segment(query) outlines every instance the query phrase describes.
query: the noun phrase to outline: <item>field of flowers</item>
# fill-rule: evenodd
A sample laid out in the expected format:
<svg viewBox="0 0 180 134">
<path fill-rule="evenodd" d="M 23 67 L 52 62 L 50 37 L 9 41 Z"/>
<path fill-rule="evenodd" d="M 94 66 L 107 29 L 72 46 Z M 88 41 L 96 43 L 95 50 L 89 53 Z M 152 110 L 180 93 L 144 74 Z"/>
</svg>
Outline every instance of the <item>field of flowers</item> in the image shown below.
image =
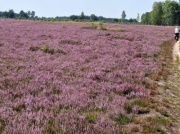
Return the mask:
<svg viewBox="0 0 180 134">
<path fill-rule="evenodd" d="M 152 86 L 148 79 L 155 79 L 161 70 L 162 62 L 159 56 L 160 46 L 163 42 L 173 37 L 173 29 L 166 27 L 144 26 L 132 25 L 106 24 L 107 31 L 94 28 L 92 24 L 67 24 L 32 21 L 8 20 L 0 19 L 0 133 L 9 134 L 17 133 L 20 134 L 38 134 L 43 133 L 47 134 L 68 133 L 86 134 L 95 133 L 119 133 L 123 131 L 123 126 L 132 123 L 133 118 L 138 112 L 139 107 L 135 102 L 141 99 L 148 99 L 151 93 Z"/>
</svg>

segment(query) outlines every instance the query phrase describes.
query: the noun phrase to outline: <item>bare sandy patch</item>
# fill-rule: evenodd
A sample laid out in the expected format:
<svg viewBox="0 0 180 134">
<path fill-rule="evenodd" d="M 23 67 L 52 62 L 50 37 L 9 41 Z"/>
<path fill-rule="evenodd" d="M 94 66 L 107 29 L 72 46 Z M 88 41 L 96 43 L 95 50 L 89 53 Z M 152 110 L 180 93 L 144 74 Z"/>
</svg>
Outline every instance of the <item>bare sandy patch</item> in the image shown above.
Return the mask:
<svg viewBox="0 0 180 134">
<path fill-rule="evenodd" d="M 178 41 L 174 44 L 173 51 L 173 58 L 174 62 L 178 64 L 178 68 L 180 71 L 180 41 Z"/>
</svg>

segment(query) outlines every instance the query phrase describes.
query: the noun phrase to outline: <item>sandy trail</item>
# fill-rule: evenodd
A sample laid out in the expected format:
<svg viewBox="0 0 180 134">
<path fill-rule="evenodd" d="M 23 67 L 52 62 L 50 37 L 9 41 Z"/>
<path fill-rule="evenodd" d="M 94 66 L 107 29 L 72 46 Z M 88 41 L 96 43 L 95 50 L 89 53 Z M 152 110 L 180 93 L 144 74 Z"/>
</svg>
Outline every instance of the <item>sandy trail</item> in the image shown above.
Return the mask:
<svg viewBox="0 0 180 134">
<path fill-rule="evenodd" d="M 176 88 L 177 89 L 174 94 L 174 97 L 172 97 L 173 102 L 175 105 L 173 106 L 175 106 L 177 110 L 175 110 L 175 113 L 179 115 L 179 116 L 177 116 L 178 125 L 177 132 L 179 134 L 180 134 L 180 105 L 179 106 L 180 102 L 180 98 L 179 100 L 180 96 L 180 87 L 179 89 L 180 85 L 180 82 L 179 77 L 177 79 L 178 74 L 179 76 L 180 65 L 180 41 L 178 41 L 174 44 L 173 49 L 173 60 L 175 64 L 176 67 L 177 65 L 177 71 L 175 72 L 176 80 L 175 78 L 173 82 L 172 82 L 173 84 Z"/>
<path fill-rule="evenodd" d="M 180 41 L 178 41 L 174 44 L 173 51 L 173 58 L 174 62 L 179 63 L 180 61 Z M 179 71 L 180 69 L 180 64 L 179 66 Z"/>
</svg>

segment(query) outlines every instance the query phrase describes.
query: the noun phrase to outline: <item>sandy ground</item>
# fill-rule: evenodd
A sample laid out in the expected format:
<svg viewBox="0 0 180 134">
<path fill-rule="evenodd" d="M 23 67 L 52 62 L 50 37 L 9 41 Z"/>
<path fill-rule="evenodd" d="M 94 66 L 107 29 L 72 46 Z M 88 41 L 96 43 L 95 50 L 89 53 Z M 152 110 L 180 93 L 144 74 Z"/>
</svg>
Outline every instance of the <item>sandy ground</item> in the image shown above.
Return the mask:
<svg viewBox="0 0 180 134">
<path fill-rule="evenodd" d="M 173 58 L 174 62 L 180 62 L 180 41 L 178 41 L 174 44 L 173 51 Z M 179 69 L 180 71 L 180 67 L 179 65 Z"/>
<path fill-rule="evenodd" d="M 175 64 L 178 68 L 176 69 L 178 69 L 175 75 L 179 75 L 178 74 L 180 70 L 180 41 L 179 41 L 175 43 L 173 47 L 173 59 Z M 176 97 L 171 97 L 174 99 L 171 99 L 175 102 L 173 103 L 178 104 L 178 106 L 176 105 L 176 110 L 177 108 L 176 114 L 180 114 L 180 105 L 179 106 L 180 102 L 180 95 L 179 97 L 180 93 L 180 89 L 179 86 L 180 88 L 179 84 L 180 86 L 179 82 L 179 78 L 174 81 L 175 83 L 173 84 L 177 85 L 176 88 L 177 86 L 176 90 L 177 89 L 175 94 L 173 95 Z M 180 123 L 180 115 L 178 117 L 177 115 L 178 125 L 179 123 L 177 133 L 180 134 L 180 125 L 179 127 Z"/>
</svg>

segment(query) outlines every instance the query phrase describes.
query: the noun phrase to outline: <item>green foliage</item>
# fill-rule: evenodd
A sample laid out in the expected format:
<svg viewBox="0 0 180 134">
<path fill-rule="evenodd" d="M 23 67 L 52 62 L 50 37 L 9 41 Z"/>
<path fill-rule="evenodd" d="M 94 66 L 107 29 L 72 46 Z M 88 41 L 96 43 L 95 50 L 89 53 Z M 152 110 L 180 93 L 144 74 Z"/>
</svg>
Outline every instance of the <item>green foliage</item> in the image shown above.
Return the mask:
<svg viewBox="0 0 180 134">
<path fill-rule="evenodd" d="M 110 118 L 114 120 L 117 124 L 121 125 L 125 125 L 132 122 L 132 119 L 122 114 L 120 114 L 116 117 L 110 116 Z"/>
<path fill-rule="evenodd" d="M 97 120 L 97 114 L 93 113 L 89 113 L 86 117 L 85 120 L 86 120 L 90 123 L 91 123 L 95 124 Z"/>
<path fill-rule="evenodd" d="M 148 102 L 144 100 L 140 99 L 137 99 L 133 101 L 132 104 L 132 105 L 136 105 L 142 107 L 146 107 L 148 104 Z"/>
<path fill-rule="evenodd" d="M 83 11 L 79 17 L 80 20 L 81 18 L 81 20 L 85 19 L 85 16 Z"/>
<path fill-rule="evenodd" d="M 40 50 L 44 52 L 48 52 L 50 49 L 48 45 L 44 45 L 40 47 Z"/>
<path fill-rule="evenodd" d="M 158 116 L 156 117 L 149 117 L 148 116 L 147 121 L 152 123 L 154 124 L 163 125 L 169 125 L 170 124 L 168 120 L 164 118 Z"/>
<path fill-rule="evenodd" d="M 180 4 L 178 2 L 174 1 L 167 0 L 164 2 L 155 2 L 153 5 L 153 10 L 151 12 L 147 12 L 143 14 L 142 14 L 141 18 L 141 22 L 144 24 L 162 25 L 179 25 L 180 23 L 180 15 L 179 17 L 180 11 Z"/>
<path fill-rule="evenodd" d="M 163 11 L 162 2 L 155 2 L 153 6 L 153 10 L 151 14 L 151 22 L 156 25 L 162 25 L 162 19 Z"/>
<path fill-rule="evenodd" d="M 144 24 L 151 24 L 151 12 L 147 12 L 143 14 L 142 14 L 141 18 L 141 22 Z"/>
<path fill-rule="evenodd" d="M 98 19 L 96 15 L 95 14 L 91 14 L 90 16 L 90 20 L 93 21 L 97 21 Z"/>
<path fill-rule="evenodd" d="M 47 53 L 54 54 L 55 52 L 55 50 L 50 48 L 49 47 L 48 45 L 44 45 L 40 47 L 40 50 Z"/>
<path fill-rule="evenodd" d="M 121 16 L 122 22 L 125 20 L 126 16 L 126 14 L 124 10 L 123 11 Z"/>
</svg>

